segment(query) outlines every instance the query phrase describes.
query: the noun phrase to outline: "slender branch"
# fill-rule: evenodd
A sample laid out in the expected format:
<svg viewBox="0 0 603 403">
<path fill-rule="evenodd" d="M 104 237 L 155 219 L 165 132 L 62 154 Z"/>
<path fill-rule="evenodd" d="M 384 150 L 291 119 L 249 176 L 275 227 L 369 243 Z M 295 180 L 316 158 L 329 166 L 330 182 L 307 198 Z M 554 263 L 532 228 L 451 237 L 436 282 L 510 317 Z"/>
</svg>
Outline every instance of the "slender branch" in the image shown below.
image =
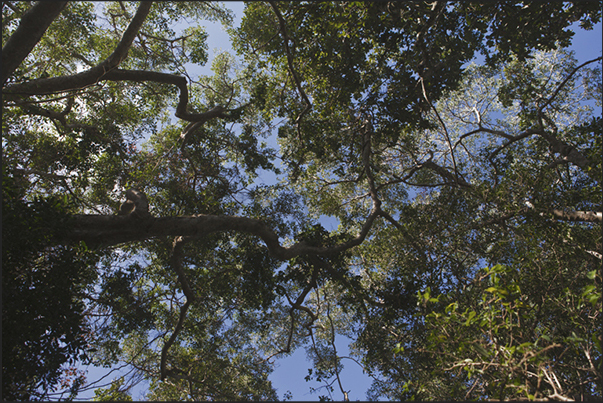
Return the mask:
<svg viewBox="0 0 603 403">
<path fill-rule="evenodd" d="M 594 59 L 587 61 L 573 69 L 567 77 L 562 81 L 554 92 L 549 98 L 538 110 L 539 114 L 552 102 L 561 90 L 565 85 L 578 70 L 587 65 L 603 59 L 602 56 Z"/>
<path fill-rule="evenodd" d="M 282 15 L 276 5 L 274 1 L 269 1 L 269 3 L 273 9 L 279 21 L 279 29 L 283 37 L 283 38 L 288 65 L 290 72 L 295 82 L 298 92 L 306 104 L 306 106 L 298 116 L 295 121 L 300 138 L 301 138 L 300 123 L 302 117 L 308 112 L 312 105 L 301 85 L 301 82 L 293 65 L 293 57 L 289 45 L 290 38 L 287 33 L 286 23 Z"/>
<path fill-rule="evenodd" d="M 430 106 L 434 112 L 443 129 L 446 140 L 448 145 L 453 166 L 455 182 L 460 184 L 459 179 L 460 177 L 457 168 L 456 160 L 454 156 L 454 147 L 453 147 L 445 124 L 440 115 L 435 107 L 429 99 L 425 87 L 423 77 L 420 77 L 420 81 L 424 98 Z"/>
<path fill-rule="evenodd" d="M 454 148 L 466 138 L 472 135 L 482 133 L 487 133 L 495 135 L 506 138 L 508 140 L 514 140 L 515 137 L 504 132 L 503 131 L 486 128 L 480 125 L 477 129 L 473 130 L 462 135 L 459 138 L 455 143 Z"/>
<path fill-rule="evenodd" d="M 188 300 L 180 308 L 179 320 L 170 338 L 164 345 L 162 349 L 161 358 L 160 368 L 161 380 L 163 381 L 167 374 L 166 366 L 167 360 L 167 353 L 169 349 L 174 342 L 176 338 L 181 330 L 189 307 L 192 301 Z"/>
<path fill-rule="evenodd" d="M 291 352 L 291 347 L 293 339 L 293 333 L 295 329 L 295 325 L 297 321 L 294 315 L 294 310 L 299 310 L 307 313 L 310 317 L 310 321 L 304 326 L 309 329 L 312 324 L 319 318 L 311 309 L 306 306 L 302 305 L 307 295 L 312 289 L 316 287 L 316 282 L 318 275 L 318 270 L 315 269 L 309 282 L 297 298 L 295 302 L 285 293 L 287 300 L 291 306 L 289 310 L 289 315 L 291 319 L 286 347 L 280 349 L 261 361 L 265 362 L 280 354 Z M 316 265 L 318 259 L 310 259 Z"/>
<path fill-rule="evenodd" d="M 505 148 L 518 141 L 535 134 L 540 135 L 542 134 L 542 131 L 537 129 L 529 129 L 524 132 L 512 137 L 510 140 L 499 147 L 490 154 L 489 159 L 491 160 L 501 151 Z"/>
<path fill-rule="evenodd" d="M 329 306 L 331 305 L 327 302 L 327 312 L 326 314 L 330 324 L 331 332 L 331 338 L 330 343 L 333 349 L 334 356 L 336 357 L 336 362 L 335 360 L 334 367 L 335 373 L 339 388 L 342 393 L 344 397 L 344 401 L 349 401 L 349 397 L 348 393 L 349 391 L 344 390 L 341 380 L 340 373 L 337 363 L 338 356 L 335 341 L 335 328 L 333 320 L 330 314 Z"/>
<path fill-rule="evenodd" d="M 195 299 L 195 295 L 185 274 L 182 268 L 183 252 L 183 247 L 188 239 L 180 236 L 174 239 L 173 245 L 171 266 L 177 274 L 185 295 L 187 299 L 184 305 L 180 306 L 180 313 L 178 322 L 170 338 L 162 347 L 160 367 L 161 380 L 163 381 L 167 374 L 166 366 L 167 362 L 167 354 L 169 349 L 174 342 L 181 330 L 188 310 L 190 306 Z"/>
</svg>

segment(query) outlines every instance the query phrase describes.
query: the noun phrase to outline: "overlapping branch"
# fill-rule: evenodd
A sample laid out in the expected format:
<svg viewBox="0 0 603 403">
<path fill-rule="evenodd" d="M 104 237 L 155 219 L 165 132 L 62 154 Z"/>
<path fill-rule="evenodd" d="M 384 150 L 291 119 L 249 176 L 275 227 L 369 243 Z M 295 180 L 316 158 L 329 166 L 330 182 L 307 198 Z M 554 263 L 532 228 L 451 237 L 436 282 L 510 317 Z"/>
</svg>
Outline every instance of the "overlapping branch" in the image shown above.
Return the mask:
<svg viewBox="0 0 603 403">
<path fill-rule="evenodd" d="M 587 65 L 595 62 L 603 60 L 602 56 L 594 59 L 587 61 L 576 67 L 571 71 L 565 79 L 561 82 L 553 93 L 546 102 L 539 107 L 538 112 L 540 113 L 554 100 L 561 90 L 565 85 L 573 76 L 578 70 Z"/>
<path fill-rule="evenodd" d="M 589 64 L 603 60 L 599 57 L 583 63 L 573 69 L 561 83 L 555 89 L 552 94 L 537 110 L 540 121 L 540 127 L 527 129 L 523 132 L 516 135 L 512 135 L 499 130 L 495 130 L 483 127 L 478 119 L 478 128 L 460 136 L 453 148 L 460 144 L 464 138 L 477 134 L 486 133 L 507 139 L 507 141 L 492 152 L 489 157 L 490 163 L 494 166 L 494 159 L 501 151 L 515 143 L 533 135 L 537 135 L 545 139 L 549 144 L 553 152 L 561 154 L 562 158 L 548 165 L 550 167 L 563 163 L 572 163 L 588 172 L 587 167 L 597 165 L 574 147 L 560 139 L 556 135 L 556 129 L 551 132 L 546 130 L 543 125 L 542 120 L 548 120 L 544 114 L 544 109 L 550 105 L 570 79 L 575 75 L 577 71 Z"/>
</svg>

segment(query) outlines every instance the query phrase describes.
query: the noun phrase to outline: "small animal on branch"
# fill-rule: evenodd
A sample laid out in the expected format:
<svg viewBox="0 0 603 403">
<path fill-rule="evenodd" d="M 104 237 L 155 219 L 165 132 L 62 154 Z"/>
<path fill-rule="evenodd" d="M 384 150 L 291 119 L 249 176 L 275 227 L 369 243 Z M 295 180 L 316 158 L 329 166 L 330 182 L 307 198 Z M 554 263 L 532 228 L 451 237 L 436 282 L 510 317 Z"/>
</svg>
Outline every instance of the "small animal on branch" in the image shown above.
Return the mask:
<svg viewBox="0 0 603 403">
<path fill-rule="evenodd" d="M 143 218 L 151 216 L 148 210 L 149 207 L 148 202 L 146 195 L 142 192 L 136 189 L 131 188 L 131 189 L 126 190 L 126 201 L 121 204 L 118 214 L 121 215 L 131 215 L 135 217 Z"/>
</svg>

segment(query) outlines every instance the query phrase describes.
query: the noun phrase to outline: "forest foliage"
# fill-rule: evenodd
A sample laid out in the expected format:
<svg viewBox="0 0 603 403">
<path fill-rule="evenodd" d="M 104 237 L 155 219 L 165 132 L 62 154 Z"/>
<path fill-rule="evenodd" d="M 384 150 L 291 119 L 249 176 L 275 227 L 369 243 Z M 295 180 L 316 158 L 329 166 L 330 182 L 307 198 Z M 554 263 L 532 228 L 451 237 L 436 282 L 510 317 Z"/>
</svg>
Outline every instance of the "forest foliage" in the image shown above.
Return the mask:
<svg viewBox="0 0 603 403">
<path fill-rule="evenodd" d="M 2 6 L 2 396 L 9 400 L 68 399 L 95 388 L 95 400 L 131 400 L 132 387 L 148 381 L 147 400 L 276 400 L 280 397 L 269 378 L 278 360 L 303 347 L 312 365 L 306 379 L 321 382 L 320 400 L 359 398 L 403 400 L 594 400 L 603 397 L 601 266 L 602 251 L 602 107 L 601 56 L 578 61 L 570 50 L 574 32 L 600 23 L 602 2 L 248 2 L 239 27 L 227 5 L 211 2 L 49 2 L 6 1 Z M 228 30 L 235 54 L 219 53 L 212 59 L 210 76 L 196 73 L 210 59 L 205 22 L 219 22 Z M 359 365 L 374 380 L 365 397 L 340 375 L 343 365 Z M 111 381 L 86 378 L 81 364 L 112 368 L 124 365 L 130 372 Z M 336 348 L 342 338 L 351 339 L 349 361 Z M 127 195 L 130 205 L 120 209 Z"/>
</svg>

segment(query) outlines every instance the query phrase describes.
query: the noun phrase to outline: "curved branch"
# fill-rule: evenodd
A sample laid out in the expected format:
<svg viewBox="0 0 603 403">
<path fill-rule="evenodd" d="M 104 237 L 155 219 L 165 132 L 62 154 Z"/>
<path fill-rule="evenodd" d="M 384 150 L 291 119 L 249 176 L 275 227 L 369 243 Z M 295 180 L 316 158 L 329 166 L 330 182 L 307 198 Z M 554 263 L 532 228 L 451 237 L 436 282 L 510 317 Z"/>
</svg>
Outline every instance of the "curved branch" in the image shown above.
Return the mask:
<svg viewBox="0 0 603 403">
<path fill-rule="evenodd" d="M 112 70 L 117 68 L 122 61 L 126 58 L 130 47 L 138 32 L 142 26 L 151 8 L 152 2 L 143 1 L 140 4 L 136 13 L 112 54 L 98 65 L 80 73 L 68 76 L 56 77 L 45 79 L 38 79 L 23 83 L 8 86 L 2 91 L 6 93 L 30 95 L 43 94 L 80 89 L 94 84 L 102 80 L 105 75 Z"/>
<path fill-rule="evenodd" d="M 67 1 L 38 1 L 29 9 L 24 13 L 18 27 L 8 39 L 2 50 L 2 59 L 1 74 L 2 86 L 4 86 L 9 77 L 17 68 L 29 54 L 40 40 L 50 25 L 60 14 L 67 4 Z"/>
<path fill-rule="evenodd" d="M 180 236 L 174 239 L 173 246 L 171 263 L 172 269 L 177 273 L 178 279 L 182 286 L 183 292 L 187 298 L 187 299 L 192 301 L 195 300 L 195 294 L 192 289 L 183 269 L 182 268 L 183 254 L 183 250 L 184 244 L 191 239 Z"/>
<path fill-rule="evenodd" d="M 549 144 L 553 152 L 558 153 L 562 155 L 562 159 L 556 161 L 547 165 L 550 168 L 562 163 L 572 163 L 586 171 L 589 166 L 594 166 L 595 164 L 574 147 L 557 138 L 554 134 L 538 129 L 529 129 L 524 132 L 510 138 L 501 132 L 481 129 L 479 130 L 504 137 L 509 140 L 493 151 L 488 158 L 489 162 L 496 168 L 494 161 L 495 156 L 507 147 L 514 143 L 532 135 L 537 135 L 545 139 Z M 474 134 L 475 131 L 466 134 Z"/>
<path fill-rule="evenodd" d="M 311 309 L 306 306 L 302 305 L 307 295 L 312 289 L 316 287 L 316 282 L 318 275 L 318 269 L 315 269 L 309 282 L 295 301 L 295 302 L 285 293 L 288 303 L 292 306 L 289 310 L 289 315 L 291 319 L 291 323 L 289 329 L 287 342 L 285 346 L 261 361 L 264 362 L 269 361 L 274 357 L 281 354 L 287 354 L 291 352 L 291 347 L 293 340 L 293 334 L 297 320 L 294 315 L 294 310 L 299 310 L 307 313 L 310 317 L 310 321 L 304 326 L 309 329 L 312 324 L 319 318 Z M 318 259 L 312 260 L 315 265 Z"/>
<path fill-rule="evenodd" d="M 471 131 L 463 134 L 459 138 L 455 143 L 453 148 L 455 148 L 466 138 L 474 134 L 487 133 L 503 137 L 510 141 L 514 140 L 514 136 L 508 134 L 502 131 L 486 128 L 480 125 L 477 129 Z"/>
<path fill-rule="evenodd" d="M 115 69 L 102 74 L 97 77 L 89 76 L 82 78 L 78 74 L 73 76 L 53 78 L 44 80 L 36 80 L 27 83 L 11 86 L 6 89 L 6 93 L 25 93 L 29 94 L 44 93 L 51 93 L 64 91 L 68 91 L 73 89 L 71 78 L 77 79 L 77 82 L 83 87 L 91 85 L 101 81 L 121 81 L 144 82 L 153 82 L 163 84 L 175 85 L 180 90 L 179 100 L 176 109 L 175 116 L 186 121 L 204 123 L 215 118 L 224 118 L 228 117 L 228 110 L 220 106 L 216 106 L 207 112 L 199 113 L 191 113 L 187 111 L 189 95 L 186 78 L 179 75 L 151 71 L 139 70 L 129 70 Z M 34 83 L 44 81 L 39 86 L 32 89 L 33 92 L 29 92 L 30 84 Z M 44 88 L 42 92 L 34 91 L 40 87 Z M 80 74 L 89 73 L 92 69 Z"/>
<path fill-rule="evenodd" d="M 430 160 L 421 164 L 419 168 L 428 168 L 434 171 L 443 178 L 450 180 L 454 184 L 467 188 L 471 188 L 473 186 L 468 183 L 461 177 L 451 173 L 445 168 L 437 164 Z"/>
<path fill-rule="evenodd" d="M 75 102 L 75 98 L 71 95 L 68 99 L 67 104 L 64 110 L 60 112 L 58 112 L 51 110 L 45 109 L 30 103 L 23 103 L 19 106 L 30 115 L 35 115 L 40 116 L 47 117 L 51 119 L 59 121 L 63 126 L 67 126 L 66 117 L 71 111 Z"/>
<path fill-rule="evenodd" d="M 535 129 L 529 129 L 524 132 L 510 138 L 508 142 L 505 143 L 499 147 L 490 154 L 489 158 L 492 163 L 492 159 L 501 151 L 505 148 L 514 143 L 525 138 L 530 136 L 534 134 L 541 135 L 543 131 Z M 496 133 L 490 130 L 489 133 L 500 135 L 500 133 Z M 504 137 L 507 138 L 509 137 Z"/>
<path fill-rule="evenodd" d="M 180 309 L 180 313 L 178 322 L 170 338 L 164 345 L 162 349 L 161 358 L 160 368 L 161 380 L 163 381 L 167 375 L 166 368 L 167 353 L 169 349 L 175 340 L 181 329 L 189 307 L 190 307 L 191 301 L 187 299 L 185 303 Z"/>
</svg>

